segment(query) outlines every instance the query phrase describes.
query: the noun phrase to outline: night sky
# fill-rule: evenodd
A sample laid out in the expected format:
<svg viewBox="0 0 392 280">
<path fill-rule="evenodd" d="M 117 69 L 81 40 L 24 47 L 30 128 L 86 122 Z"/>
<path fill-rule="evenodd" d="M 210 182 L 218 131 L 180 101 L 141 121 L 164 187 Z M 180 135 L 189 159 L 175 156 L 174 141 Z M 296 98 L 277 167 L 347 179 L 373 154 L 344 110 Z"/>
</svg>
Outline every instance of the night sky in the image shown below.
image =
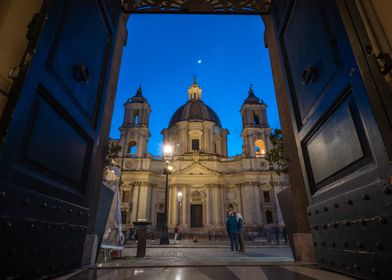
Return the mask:
<svg viewBox="0 0 392 280">
<path fill-rule="evenodd" d="M 249 86 L 253 84 L 256 96 L 264 100 L 268 107 L 267 111 L 270 128 L 280 127 L 277 110 L 268 51 L 264 46 L 263 38 L 264 30 L 263 22 L 259 16 L 223 16 L 201 15 L 131 15 L 128 24 L 128 41 L 124 49 L 110 136 L 112 138 L 119 138 L 119 129 L 123 120 L 123 105 L 127 99 L 135 94 L 140 83 L 143 89 L 143 94 L 147 99 L 152 109 L 150 120 L 150 126 L 151 136 L 148 147 L 148 152 L 154 155 L 160 155 L 162 147 L 162 137 L 160 133 L 163 128 L 167 127 L 170 119 L 175 110 L 187 101 L 187 89 L 192 83 L 196 74 L 198 83 L 202 90 L 202 100 L 218 114 L 223 127 L 229 129 L 228 144 L 229 155 L 241 154 L 242 148 L 242 140 L 240 136 L 242 125 L 241 117 L 239 112 L 240 108 L 248 94 Z"/>
</svg>

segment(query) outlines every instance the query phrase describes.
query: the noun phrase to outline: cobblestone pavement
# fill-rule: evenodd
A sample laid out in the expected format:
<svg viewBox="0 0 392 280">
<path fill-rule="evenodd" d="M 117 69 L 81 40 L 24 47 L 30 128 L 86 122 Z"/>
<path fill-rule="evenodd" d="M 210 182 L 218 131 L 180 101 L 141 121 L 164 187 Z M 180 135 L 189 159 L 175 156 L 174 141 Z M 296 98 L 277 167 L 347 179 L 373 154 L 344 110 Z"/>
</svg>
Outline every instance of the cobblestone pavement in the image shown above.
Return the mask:
<svg viewBox="0 0 392 280">
<path fill-rule="evenodd" d="M 246 248 L 246 251 L 242 253 L 236 252 L 232 252 L 228 246 L 218 245 L 213 245 L 209 247 L 204 246 L 196 247 L 172 246 L 159 245 L 155 246 L 148 246 L 146 250 L 146 257 L 136 257 L 136 247 L 125 248 L 122 253 L 122 258 L 118 259 L 113 259 L 105 263 L 102 259 L 97 265 L 99 267 L 144 267 L 167 266 L 193 266 L 236 265 L 256 265 L 274 263 L 283 263 L 288 264 L 294 262 L 291 251 L 289 247 L 254 247 Z"/>
</svg>

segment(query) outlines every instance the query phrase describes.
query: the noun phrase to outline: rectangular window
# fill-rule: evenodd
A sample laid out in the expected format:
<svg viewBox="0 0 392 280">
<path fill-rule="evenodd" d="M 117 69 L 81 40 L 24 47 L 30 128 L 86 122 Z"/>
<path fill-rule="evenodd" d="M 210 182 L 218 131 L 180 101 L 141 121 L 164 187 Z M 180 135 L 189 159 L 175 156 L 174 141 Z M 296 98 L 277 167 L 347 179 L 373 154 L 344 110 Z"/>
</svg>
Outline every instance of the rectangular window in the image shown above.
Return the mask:
<svg viewBox="0 0 392 280">
<path fill-rule="evenodd" d="M 263 194 L 264 198 L 264 202 L 270 202 L 270 193 L 268 191 L 264 191 Z"/>
<path fill-rule="evenodd" d="M 124 191 L 123 193 L 122 202 L 129 202 L 129 191 Z"/>
<path fill-rule="evenodd" d="M 121 222 L 122 224 L 126 224 L 127 218 L 127 212 L 126 211 L 122 211 L 121 214 Z"/>
<path fill-rule="evenodd" d="M 199 148 L 199 140 L 197 139 L 192 139 L 192 150 L 197 150 L 198 152 Z"/>
</svg>

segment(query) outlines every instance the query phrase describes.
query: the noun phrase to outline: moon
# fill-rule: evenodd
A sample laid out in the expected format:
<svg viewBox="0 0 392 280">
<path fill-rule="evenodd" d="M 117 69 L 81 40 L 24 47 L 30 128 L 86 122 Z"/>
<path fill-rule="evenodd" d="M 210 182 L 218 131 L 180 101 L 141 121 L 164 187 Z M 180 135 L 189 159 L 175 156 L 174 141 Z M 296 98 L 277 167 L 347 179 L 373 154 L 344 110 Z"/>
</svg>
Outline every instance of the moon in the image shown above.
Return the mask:
<svg viewBox="0 0 392 280">
<path fill-rule="evenodd" d="M 203 63 L 202 62 L 202 60 L 200 59 L 196 62 L 199 64 Z"/>
</svg>

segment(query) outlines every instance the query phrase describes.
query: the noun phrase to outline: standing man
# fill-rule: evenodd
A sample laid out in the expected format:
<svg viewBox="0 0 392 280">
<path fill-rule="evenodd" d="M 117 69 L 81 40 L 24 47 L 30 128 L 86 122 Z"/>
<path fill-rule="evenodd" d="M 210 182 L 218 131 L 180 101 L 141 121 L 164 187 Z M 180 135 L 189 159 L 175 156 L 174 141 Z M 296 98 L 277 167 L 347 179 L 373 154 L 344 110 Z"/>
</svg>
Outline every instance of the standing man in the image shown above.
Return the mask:
<svg viewBox="0 0 392 280">
<path fill-rule="evenodd" d="M 238 239 L 238 233 L 239 233 L 238 229 L 238 225 L 235 213 L 231 212 L 228 213 L 228 218 L 226 224 L 227 233 L 228 233 L 230 241 L 231 251 L 234 251 L 234 246 L 237 252 L 239 250 Z"/>
<path fill-rule="evenodd" d="M 239 213 L 236 214 L 236 215 L 238 226 L 239 233 L 238 234 L 238 240 L 240 248 L 240 252 L 245 252 L 244 247 L 244 240 L 243 236 L 244 228 L 244 220 L 241 214 Z"/>
</svg>

